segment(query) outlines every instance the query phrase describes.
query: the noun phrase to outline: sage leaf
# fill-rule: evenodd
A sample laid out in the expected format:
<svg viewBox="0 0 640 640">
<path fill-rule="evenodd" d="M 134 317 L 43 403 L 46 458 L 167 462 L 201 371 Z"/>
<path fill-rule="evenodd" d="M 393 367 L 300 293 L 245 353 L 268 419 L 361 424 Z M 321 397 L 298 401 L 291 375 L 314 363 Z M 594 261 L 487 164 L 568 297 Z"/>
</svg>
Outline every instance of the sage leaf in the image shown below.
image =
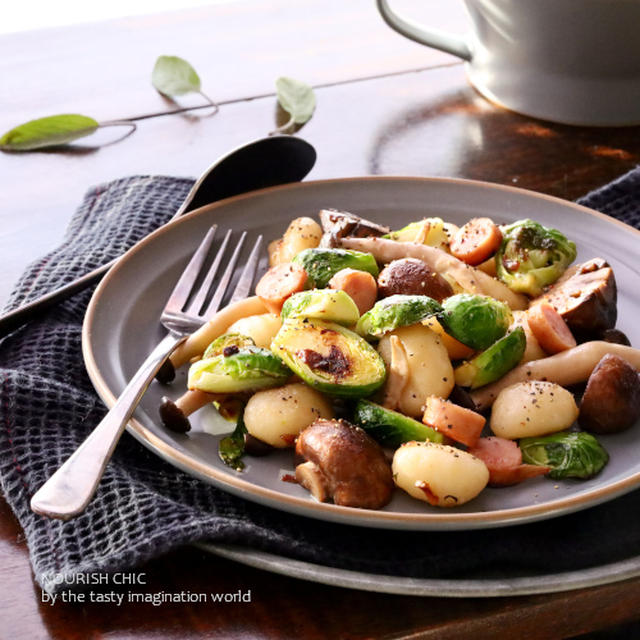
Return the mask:
<svg viewBox="0 0 640 640">
<path fill-rule="evenodd" d="M 156 61 L 152 74 L 152 83 L 156 90 L 162 94 L 170 97 L 182 95 L 192 92 L 201 92 L 201 82 L 199 77 L 194 68 L 185 60 L 176 56 L 159 56 Z"/>
<path fill-rule="evenodd" d="M 291 117 L 289 122 L 283 128 L 295 124 L 301 125 L 305 123 L 312 117 L 316 104 L 316 98 L 312 87 L 305 83 L 288 77 L 281 77 L 276 80 L 277 99 L 280 105 Z"/>
<path fill-rule="evenodd" d="M 62 145 L 82 137 L 88 136 L 96 131 L 100 125 L 97 121 L 90 117 L 78 114 L 62 114 L 32 120 L 18 126 L 5 133 L 0 139 L 0 149 L 4 151 L 27 151 Z"/>
</svg>

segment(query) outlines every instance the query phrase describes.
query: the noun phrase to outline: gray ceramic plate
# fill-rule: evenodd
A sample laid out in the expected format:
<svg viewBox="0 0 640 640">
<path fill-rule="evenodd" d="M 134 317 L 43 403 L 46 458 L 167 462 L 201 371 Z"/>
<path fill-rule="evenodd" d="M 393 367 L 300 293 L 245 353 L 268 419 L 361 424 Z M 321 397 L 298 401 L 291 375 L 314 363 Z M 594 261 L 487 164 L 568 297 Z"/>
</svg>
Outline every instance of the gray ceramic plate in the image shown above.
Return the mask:
<svg viewBox="0 0 640 640">
<path fill-rule="evenodd" d="M 630 579 L 640 576 L 640 556 L 584 570 L 547 574 L 506 573 L 502 575 L 469 579 L 433 579 L 413 578 L 376 574 L 340 569 L 292 559 L 265 552 L 229 545 L 199 543 L 195 546 L 214 554 L 245 565 L 294 578 L 335 586 L 366 591 L 413 596 L 454 597 L 496 597 L 551 593 L 592 587 Z"/>
<path fill-rule="evenodd" d="M 577 243 L 579 261 L 601 255 L 613 265 L 619 286 L 619 327 L 628 334 L 634 344 L 640 344 L 640 300 L 638 246 L 640 232 L 575 204 L 521 190 L 484 183 L 446 179 L 376 177 L 304 183 L 269 189 L 234 198 L 200 209 L 155 232 L 127 253 L 100 284 L 90 304 L 84 325 L 83 348 L 87 368 L 98 393 L 109 407 L 146 354 L 163 335 L 156 319 L 178 274 L 208 228 L 214 221 L 222 228 L 246 229 L 270 239 L 280 236 L 292 218 L 302 215 L 315 216 L 320 208 L 331 207 L 348 210 L 395 227 L 424 216 L 438 216 L 460 224 L 475 216 L 489 216 L 501 223 L 527 217 L 558 228 Z M 487 489 L 474 501 L 456 509 L 438 510 L 397 491 L 390 505 L 378 511 L 356 509 L 315 502 L 301 486 L 282 481 L 282 475 L 293 472 L 292 454 L 286 450 L 264 458 L 249 458 L 246 470 L 239 474 L 222 464 L 217 455 L 218 440 L 230 427 L 210 408 L 202 410 L 192 419 L 193 429 L 188 435 L 171 434 L 157 423 L 157 408 L 162 394 L 178 397 L 184 389 L 184 370 L 170 389 L 154 383 L 146 394 L 128 430 L 144 444 L 178 468 L 234 494 L 276 508 L 311 517 L 357 525 L 399 529 L 452 530 L 495 527 L 549 518 L 592 506 L 636 488 L 640 483 L 640 443 L 637 426 L 622 434 L 601 438 L 612 460 L 599 476 L 586 482 L 553 482 L 540 477 L 507 489 Z"/>
</svg>

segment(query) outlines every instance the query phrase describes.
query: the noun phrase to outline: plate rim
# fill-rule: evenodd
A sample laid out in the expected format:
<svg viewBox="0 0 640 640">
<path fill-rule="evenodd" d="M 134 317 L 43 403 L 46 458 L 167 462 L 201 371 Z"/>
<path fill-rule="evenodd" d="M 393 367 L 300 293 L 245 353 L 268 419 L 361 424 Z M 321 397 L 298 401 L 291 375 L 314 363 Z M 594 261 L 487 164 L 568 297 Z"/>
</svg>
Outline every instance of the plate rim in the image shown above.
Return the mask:
<svg viewBox="0 0 640 640">
<path fill-rule="evenodd" d="M 162 459 L 185 472 L 232 494 L 282 510 L 322 520 L 339 522 L 356 526 L 413 530 L 451 530 L 501 527 L 551 518 L 592 507 L 631 491 L 640 485 L 640 471 L 605 487 L 595 488 L 585 494 L 560 498 L 546 502 L 496 511 L 419 513 L 404 513 L 354 508 L 318 502 L 309 497 L 292 496 L 256 484 L 200 463 L 166 443 L 136 419 L 132 418 L 126 427 L 128 432 Z M 208 214 L 236 202 L 257 198 L 282 191 L 302 190 L 326 185 L 362 182 L 409 182 L 427 184 L 445 184 L 490 189 L 547 201 L 563 207 L 568 207 L 615 225 L 640 237 L 640 231 L 623 222 L 577 203 L 546 194 L 508 185 L 462 178 L 406 176 L 358 176 L 291 183 L 257 190 L 231 197 L 196 209 L 163 225 L 140 240 L 117 260 L 96 288 L 88 305 L 82 328 L 82 350 L 85 366 L 94 388 L 107 407 L 111 408 L 117 399 L 102 376 L 91 343 L 92 326 L 101 297 L 115 276 L 129 260 L 157 237 L 195 217 Z"/>
<path fill-rule="evenodd" d="M 299 560 L 275 553 L 254 549 L 232 544 L 221 544 L 209 541 L 199 541 L 192 546 L 221 557 L 244 565 L 289 577 L 326 585 L 371 592 L 422 597 L 475 598 L 493 598 L 557 593 L 606 585 L 640 577 L 640 556 L 579 570 L 523 576 L 498 578 L 420 578 L 379 574 L 330 566 L 303 560 Z"/>
</svg>

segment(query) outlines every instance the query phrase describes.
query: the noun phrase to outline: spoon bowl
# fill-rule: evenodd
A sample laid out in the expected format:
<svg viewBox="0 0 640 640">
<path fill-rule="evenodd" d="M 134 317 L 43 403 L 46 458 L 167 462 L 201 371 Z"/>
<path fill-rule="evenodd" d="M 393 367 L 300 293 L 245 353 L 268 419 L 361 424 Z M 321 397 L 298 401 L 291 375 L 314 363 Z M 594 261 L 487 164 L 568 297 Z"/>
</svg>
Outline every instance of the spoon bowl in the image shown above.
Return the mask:
<svg viewBox="0 0 640 640">
<path fill-rule="evenodd" d="M 256 140 L 236 148 L 214 162 L 198 179 L 173 218 L 178 217 L 184 213 L 222 199 L 250 191 L 277 185 L 301 181 L 312 169 L 317 158 L 315 148 L 303 139 L 287 135 L 277 135 Z"/>
</svg>

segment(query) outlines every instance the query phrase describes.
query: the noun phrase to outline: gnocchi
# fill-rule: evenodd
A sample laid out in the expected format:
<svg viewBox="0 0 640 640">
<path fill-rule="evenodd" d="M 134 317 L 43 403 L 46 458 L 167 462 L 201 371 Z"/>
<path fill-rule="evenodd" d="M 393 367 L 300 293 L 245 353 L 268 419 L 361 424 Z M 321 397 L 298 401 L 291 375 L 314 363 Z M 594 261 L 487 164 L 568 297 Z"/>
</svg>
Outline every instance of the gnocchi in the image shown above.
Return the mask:
<svg viewBox="0 0 640 640">
<path fill-rule="evenodd" d="M 411 441 L 398 448 L 394 455 L 392 466 L 393 475 L 396 485 L 417 499 L 428 502 L 433 506 L 448 507 L 460 506 L 476 497 L 487 486 L 489 479 L 488 467 L 478 458 L 466 452 L 451 446 L 427 442 Z"/>
<path fill-rule="evenodd" d="M 269 349 L 273 338 L 279 330 L 282 323 L 279 315 L 271 313 L 267 313 L 244 317 L 238 320 L 231 325 L 227 331 L 229 333 L 238 333 L 252 338 L 256 346 Z"/>
<path fill-rule="evenodd" d="M 333 412 L 330 404 L 325 396 L 302 383 L 294 383 L 281 387 L 257 392 L 249 399 L 244 412 L 244 422 L 249 433 L 256 438 L 277 448 L 285 448 L 294 446 L 296 438 L 301 431 L 319 418 L 329 419 L 333 417 Z"/>
<path fill-rule="evenodd" d="M 494 434 L 502 438 L 511 439 L 545 435 L 566 429 L 577 419 L 579 411 L 574 398 L 570 392 L 555 383 L 540 381 L 530 381 L 515 384 L 504 389 L 497 397 L 492 408 L 490 425 Z"/>
<path fill-rule="evenodd" d="M 305 249 L 314 248 L 318 246 L 322 237 L 322 229 L 318 223 L 311 218 L 307 217 L 301 217 L 293 220 L 289 225 L 282 238 L 274 241 L 270 243 L 268 249 L 270 267 L 283 263 L 289 262 L 299 253 Z"/>
</svg>

